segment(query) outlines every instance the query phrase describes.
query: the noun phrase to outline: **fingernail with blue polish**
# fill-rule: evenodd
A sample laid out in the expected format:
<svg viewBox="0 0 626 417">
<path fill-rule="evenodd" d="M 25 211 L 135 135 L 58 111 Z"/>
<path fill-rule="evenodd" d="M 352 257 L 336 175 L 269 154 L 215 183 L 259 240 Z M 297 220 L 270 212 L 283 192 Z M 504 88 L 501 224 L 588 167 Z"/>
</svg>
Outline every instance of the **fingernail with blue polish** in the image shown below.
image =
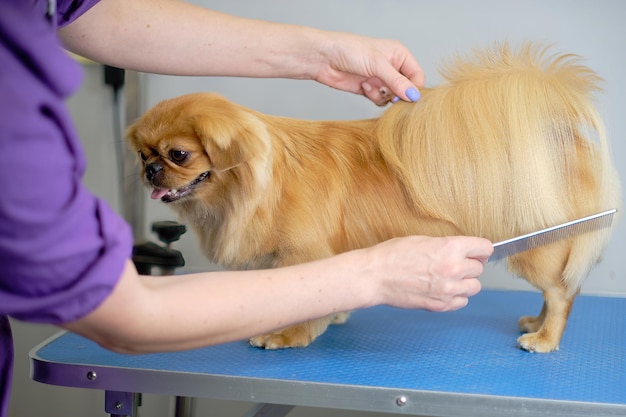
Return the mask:
<svg viewBox="0 0 626 417">
<path fill-rule="evenodd" d="M 405 93 L 411 102 L 415 102 L 419 100 L 421 98 L 421 94 L 420 93 L 416 88 L 412 87 L 408 89 L 407 89 Z"/>
<path fill-rule="evenodd" d="M 396 96 L 394 96 L 394 98 L 390 101 L 393 103 L 398 103 L 396 102 L 400 101 L 400 97 Z"/>
</svg>

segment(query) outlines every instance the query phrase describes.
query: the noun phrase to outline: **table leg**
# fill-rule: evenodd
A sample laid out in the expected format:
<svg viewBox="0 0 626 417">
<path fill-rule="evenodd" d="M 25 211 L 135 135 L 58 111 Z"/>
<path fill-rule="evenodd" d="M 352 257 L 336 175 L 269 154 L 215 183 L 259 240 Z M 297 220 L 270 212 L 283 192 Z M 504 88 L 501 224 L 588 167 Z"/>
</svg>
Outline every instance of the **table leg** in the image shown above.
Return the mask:
<svg viewBox="0 0 626 417">
<path fill-rule="evenodd" d="M 295 407 L 291 405 L 272 404 L 257 404 L 245 417 L 284 417 Z"/>
<path fill-rule="evenodd" d="M 194 417 L 195 411 L 195 398 L 178 396 L 174 398 L 175 400 L 174 417 Z"/>
<path fill-rule="evenodd" d="M 112 391 L 105 391 L 105 412 L 108 413 L 113 417 L 120 417 L 124 416 L 135 417 L 137 416 L 137 409 L 141 402 L 141 394 L 135 393 Z"/>
</svg>

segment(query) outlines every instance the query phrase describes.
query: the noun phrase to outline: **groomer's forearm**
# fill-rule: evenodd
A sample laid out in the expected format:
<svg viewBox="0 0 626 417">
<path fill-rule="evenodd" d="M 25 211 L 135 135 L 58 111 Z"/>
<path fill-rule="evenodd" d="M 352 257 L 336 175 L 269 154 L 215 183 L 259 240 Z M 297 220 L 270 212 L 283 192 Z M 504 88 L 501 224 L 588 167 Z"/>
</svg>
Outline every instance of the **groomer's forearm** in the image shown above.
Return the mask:
<svg viewBox="0 0 626 417">
<path fill-rule="evenodd" d="M 312 78 L 322 57 L 317 55 L 320 48 L 314 47 L 316 43 L 325 42 L 326 33 L 315 29 L 241 18 L 175 0 L 103 0 L 73 23 L 58 31 L 67 49 L 96 61 L 119 67 L 141 71 L 175 75 L 220 75 L 260 77 Z M 282 64 L 287 59 L 290 65 Z"/>
<path fill-rule="evenodd" d="M 261 271 L 217 272 L 171 277 L 142 277 L 137 275 L 133 266 L 129 262 L 117 287 L 101 306 L 84 318 L 63 327 L 92 339 L 106 348 L 125 353 L 139 353 L 182 350 L 239 340 L 266 333 L 296 323 L 338 312 L 367 307 L 376 303 L 377 291 L 371 281 L 364 285 L 356 285 L 356 268 L 363 269 L 363 263 L 356 253 L 341 255 L 353 258 L 336 263 L 335 258 L 328 261 L 285 268 Z"/>
</svg>

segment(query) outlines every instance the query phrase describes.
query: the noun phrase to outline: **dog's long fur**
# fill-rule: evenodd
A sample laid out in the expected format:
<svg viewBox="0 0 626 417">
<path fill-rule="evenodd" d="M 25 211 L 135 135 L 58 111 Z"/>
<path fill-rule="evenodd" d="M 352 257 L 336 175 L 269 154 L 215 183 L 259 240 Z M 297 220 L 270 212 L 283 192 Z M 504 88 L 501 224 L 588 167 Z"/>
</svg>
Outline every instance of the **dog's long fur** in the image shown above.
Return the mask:
<svg viewBox="0 0 626 417">
<path fill-rule="evenodd" d="M 593 94 L 599 90 L 599 77 L 572 55 L 549 56 L 548 49 L 529 43 L 516 50 L 502 44 L 466 57 L 458 57 L 443 69 L 444 84 L 423 91 L 419 103 L 395 103 L 377 119 L 350 121 L 309 121 L 270 116 L 236 105 L 217 95 L 206 93 L 193 94 L 158 103 L 129 129 L 128 138 L 149 168 L 148 186 L 158 189 L 181 189 L 206 171 L 209 177 L 193 186 L 189 195 L 170 204 L 200 238 L 202 249 L 209 259 L 230 268 L 268 268 L 309 261 L 405 235 L 475 235 L 498 241 L 620 205 L 619 181 L 611 159 L 603 123 L 593 103 Z M 521 348 L 542 353 L 557 349 L 574 299 L 585 276 L 597 261 L 610 235 L 609 230 L 582 235 L 511 257 L 508 261 L 509 269 L 543 291 L 545 305 L 538 317 L 521 317 L 519 325 L 526 334 L 519 338 Z M 333 318 L 328 317 L 252 339 L 254 345 L 272 348 L 306 345 L 324 331 Z M 185 150 L 186 160 L 173 162 L 171 150 Z"/>
</svg>

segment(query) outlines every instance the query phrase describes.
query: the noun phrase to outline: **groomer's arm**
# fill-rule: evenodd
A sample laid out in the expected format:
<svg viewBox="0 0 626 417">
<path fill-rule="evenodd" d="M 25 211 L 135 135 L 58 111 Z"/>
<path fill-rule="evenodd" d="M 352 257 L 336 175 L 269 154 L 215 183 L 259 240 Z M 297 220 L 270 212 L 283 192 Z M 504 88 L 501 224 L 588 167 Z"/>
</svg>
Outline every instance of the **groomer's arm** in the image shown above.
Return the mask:
<svg viewBox="0 0 626 417">
<path fill-rule="evenodd" d="M 407 90 L 421 88 L 424 82 L 424 73 L 415 59 L 404 45 L 397 41 L 364 37 L 345 33 L 329 32 L 300 26 L 241 18 L 175 0 L 103 0 L 74 22 L 58 31 L 67 49 L 96 61 L 119 67 L 147 72 L 175 75 L 270 77 L 316 80 L 334 88 L 366 95 L 375 102 L 381 98 L 377 88 L 385 84 L 401 98 L 407 100 L 416 97 L 406 97 Z M 365 81 L 376 88 L 365 92 L 363 85 Z"/>
<path fill-rule="evenodd" d="M 493 250 L 490 242 L 482 238 L 464 237 L 437 238 L 407 237 L 382 243 L 371 248 L 350 252 L 315 262 L 283 268 L 257 271 L 225 271 L 166 277 L 139 276 L 131 262 L 127 264 L 119 283 L 109 297 L 95 310 L 82 319 L 62 326 L 96 341 L 105 347 L 120 352 L 133 353 L 188 349 L 247 338 L 300 322 L 334 313 L 383 304 L 404 308 L 416 308 L 437 311 L 453 310 L 464 307 L 470 297 L 481 289 L 477 278 L 483 271 L 484 263 Z"/>
</svg>

